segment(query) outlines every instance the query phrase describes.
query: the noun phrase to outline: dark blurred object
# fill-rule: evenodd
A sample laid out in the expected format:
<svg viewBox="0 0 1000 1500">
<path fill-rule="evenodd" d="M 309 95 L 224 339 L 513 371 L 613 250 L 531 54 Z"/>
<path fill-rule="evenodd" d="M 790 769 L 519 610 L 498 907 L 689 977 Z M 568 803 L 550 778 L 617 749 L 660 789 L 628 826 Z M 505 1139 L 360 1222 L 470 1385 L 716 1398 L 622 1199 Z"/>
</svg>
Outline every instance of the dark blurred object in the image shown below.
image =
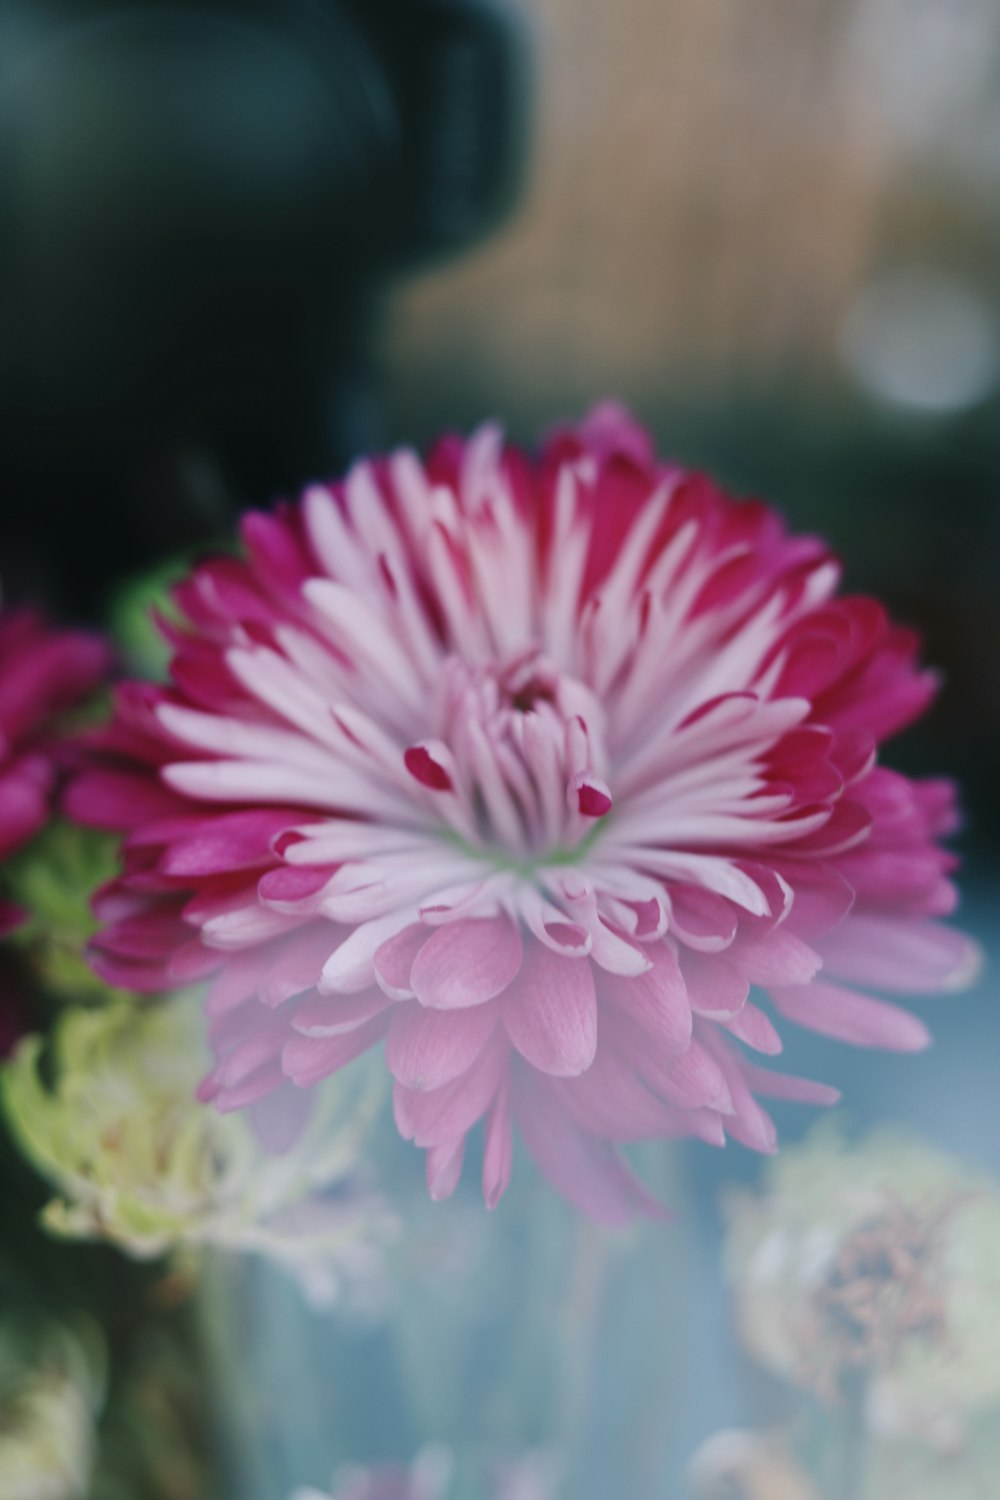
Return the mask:
<svg viewBox="0 0 1000 1500">
<path fill-rule="evenodd" d="M 240 0 L 159 4 L 145 0 L 0 0 L 0 434 L 4 552 L 39 560 L 69 604 L 91 606 L 114 573 L 223 528 L 233 508 L 332 469 L 377 435 L 369 343 L 380 290 L 394 271 L 469 243 L 495 220 L 510 195 L 516 164 L 518 48 L 501 14 L 474 0 Z"/>
</svg>

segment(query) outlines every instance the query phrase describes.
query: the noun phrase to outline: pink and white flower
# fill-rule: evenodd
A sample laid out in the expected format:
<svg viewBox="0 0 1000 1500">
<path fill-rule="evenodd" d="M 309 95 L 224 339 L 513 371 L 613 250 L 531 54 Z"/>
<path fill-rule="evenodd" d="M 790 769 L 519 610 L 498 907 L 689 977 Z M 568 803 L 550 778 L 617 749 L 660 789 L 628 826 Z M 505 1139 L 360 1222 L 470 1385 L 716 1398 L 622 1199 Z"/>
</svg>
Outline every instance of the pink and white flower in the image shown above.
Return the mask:
<svg viewBox="0 0 1000 1500">
<path fill-rule="evenodd" d="M 877 763 L 879 745 L 926 709 L 936 680 L 916 663 L 916 640 L 871 599 L 838 595 L 839 565 L 819 540 L 788 536 L 770 508 L 731 499 L 707 478 L 657 461 L 646 434 L 615 406 L 550 439 L 534 463 L 492 428 L 441 442 L 424 462 L 408 450 L 356 465 L 345 479 L 243 523 L 244 555 L 201 564 L 175 593 L 186 624 L 165 626 L 175 647 L 170 686 L 125 685 L 94 765 L 71 790 L 77 818 L 125 832 L 123 875 L 99 897 L 95 965 L 114 984 L 152 991 L 211 975 L 206 1014 L 217 1061 L 203 1089 L 219 1108 L 270 1110 L 384 1040 L 400 1132 L 426 1150 L 431 1194 L 444 1198 L 457 1186 L 469 1130 L 484 1121 L 483 1194 L 495 1206 L 510 1180 L 514 1126 L 545 1173 L 578 1205 L 612 1223 L 655 1208 L 615 1150 L 624 1141 L 690 1136 L 773 1151 L 776 1133 L 760 1096 L 830 1102 L 833 1090 L 765 1070 L 752 1057 L 781 1052 L 775 1016 L 859 1045 L 915 1050 L 928 1040 L 923 1023 L 868 990 L 921 994 L 962 984 L 974 960 L 970 942 L 936 920 L 953 910 L 952 859 L 935 841 L 955 825 L 950 786 L 909 780 Z"/>
</svg>

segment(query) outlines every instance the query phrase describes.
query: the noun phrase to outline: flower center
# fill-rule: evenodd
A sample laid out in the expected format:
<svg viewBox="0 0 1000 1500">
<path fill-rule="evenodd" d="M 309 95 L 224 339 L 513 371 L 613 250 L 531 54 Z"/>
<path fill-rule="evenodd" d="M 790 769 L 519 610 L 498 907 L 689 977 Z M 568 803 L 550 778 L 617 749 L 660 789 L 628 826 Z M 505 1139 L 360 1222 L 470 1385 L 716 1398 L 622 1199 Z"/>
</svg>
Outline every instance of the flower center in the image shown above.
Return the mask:
<svg viewBox="0 0 1000 1500">
<path fill-rule="evenodd" d="M 589 687 L 561 670 L 536 647 L 502 663 L 472 664 L 454 655 L 446 663 L 430 708 L 433 737 L 408 748 L 405 761 L 412 776 L 439 795 L 438 805 L 451 831 L 481 859 L 484 853 L 508 869 L 574 860 L 596 835 L 598 821 L 611 812 L 612 798 L 606 782 L 607 758 L 603 710 Z"/>
<path fill-rule="evenodd" d="M 942 1233 L 950 1217 L 963 1201 L 958 1194 L 935 1212 L 925 1214 L 901 1203 L 891 1203 L 883 1213 L 864 1223 L 844 1242 L 825 1282 L 817 1291 L 814 1308 L 817 1325 L 817 1348 L 823 1351 L 816 1377 L 821 1393 L 834 1398 L 849 1371 L 891 1368 L 905 1343 L 913 1337 L 942 1341 L 946 1333 L 945 1308 L 939 1283 Z"/>
</svg>

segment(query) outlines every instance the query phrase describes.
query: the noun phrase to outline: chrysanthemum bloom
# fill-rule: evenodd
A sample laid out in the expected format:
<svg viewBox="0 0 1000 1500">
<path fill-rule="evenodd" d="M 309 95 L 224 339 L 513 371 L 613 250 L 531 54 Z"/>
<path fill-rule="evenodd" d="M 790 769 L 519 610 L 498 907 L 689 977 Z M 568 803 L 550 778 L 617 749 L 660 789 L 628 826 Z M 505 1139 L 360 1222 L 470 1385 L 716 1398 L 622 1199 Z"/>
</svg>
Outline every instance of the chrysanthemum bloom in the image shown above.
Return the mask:
<svg viewBox="0 0 1000 1500">
<path fill-rule="evenodd" d="M 0 865 L 39 832 L 50 814 L 57 777 L 56 756 L 59 741 L 55 726 L 60 715 L 83 699 L 107 669 L 108 653 L 101 640 L 84 632 L 51 630 L 41 616 L 30 610 L 0 612 Z M 17 1030 L 13 998 L 6 995 L 9 982 L 0 977 L 0 1056 L 5 1054 Z M 24 913 L 0 888 L 0 940 L 19 925 Z"/>
<path fill-rule="evenodd" d="M 201 565 L 174 594 L 188 624 L 176 628 L 170 686 L 126 685 L 99 748 L 106 760 L 77 783 L 71 805 L 81 820 L 126 831 L 124 875 L 100 897 L 96 963 L 111 982 L 151 991 L 214 972 L 206 1006 L 217 1063 L 203 1090 L 223 1111 L 256 1104 L 290 1085 L 306 1088 L 384 1039 L 400 1132 L 427 1150 L 430 1191 L 443 1198 L 457 1185 L 468 1131 L 485 1120 L 483 1192 L 493 1206 L 509 1182 L 514 1124 L 544 1171 L 572 1200 L 611 1223 L 652 1207 L 614 1149 L 632 1139 L 692 1136 L 772 1151 L 776 1133 L 758 1095 L 829 1101 L 832 1091 L 765 1071 L 749 1055 L 781 1051 L 773 1021 L 748 992 L 759 985 L 777 1014 L 853 1043 L 911 1049 L 926 1042 L 924 1025 L 866 990 L 925 992 L 958 985 L 970 970 L 970 944 L 935 920 L 952 909 L 951 858 L 934 840 L 953 825 L 952 792 L 941 782 L 914 783 L 875 764 L 878 744 L 924 710 L 936 684 L 915 662 L 916 641 L 869 598 L 837 597 L 839 566 L 819 541 L 789 537 L 769 508 L 728 498 L 709 480 L 657 462 L 645 434 L 615 407 L 550 440 L 535 464 L 489 429 L 440 443 L 424 463 L 409 451 L 357 465 L 341 484 L 309 488 L 299 504 L 244 520 L 244 556 Z"/>
</svg>

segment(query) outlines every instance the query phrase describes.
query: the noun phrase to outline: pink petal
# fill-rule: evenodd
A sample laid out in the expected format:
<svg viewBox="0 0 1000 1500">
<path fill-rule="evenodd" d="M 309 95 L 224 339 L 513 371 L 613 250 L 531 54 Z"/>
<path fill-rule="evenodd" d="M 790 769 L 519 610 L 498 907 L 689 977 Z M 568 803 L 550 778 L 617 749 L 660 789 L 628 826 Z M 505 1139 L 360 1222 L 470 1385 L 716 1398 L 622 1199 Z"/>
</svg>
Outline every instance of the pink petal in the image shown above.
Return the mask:
<svg viewBox="0 0 1000 1500">
<path fill-rule="evenodd" d="M 438 1202 L 445 1200 L 452 1196 L 460 1179 L 464 1159 L 465 1141 L 464 1136 L 456 1141 L 430 1148 L 427 1153 L 426 1162 L 426 1177 L 429 1193 L 433 1201 Z"/>
<path fill-rule="evenodd" d="M 415 912 L 405 909 L 360 924 L 332 950 L 323 967 L 319 986 L 325 993 L 351 993 L 367 988 L 375 982 L 374 956 L 383 943 L 412 922 Z"/>
<path fill-rule="evenodd" d="M 667 1101 L 689 1109 L 706 1108 L 725 1114 L 732 1113 L 733 1105 L 726 1077 L 717 1062 L 697 1039 L 693 1039 L 691 1045 L 684 1054 L 656 1067 L 647 1064 L 647 1076 Z"/>
<path fill-rule="evenodd" d="M 320 1039 L 299 1035 L 292 1036 L 284 1045 L 281 1061 L 284 1074 L 299 1088 L 308 1088 L 331 1075 L 376 1044 L 385 1034 L 387 1023 L 385 1014 L 379 1014 L 361 1026 L 341 1036 Z"/>
<path fill-rule="evenodd" d="M 727 1115 L 733 1110 L 725 1075 L 719 1064 L 703 1043 L 695 1035 L 684 1054 L 670 1054 L 650 1043 L 649 1033 L 621 1014 L 612 1022 L 609 1042 L 658 1096 L 668 1103 L 687 1109 L 710 1109 Z"/>
<path fill-rule="evenodd" d="M 331 996 L 313 995 L 296 1006 L 291 1022 L 292 1028 L 299 1034 L 312 1037 L 333 1037 L 346 1035 L 389 1008 L 393 1002 L 380 991 L 368 991 L 360 994 Z"/>
<path fill-rule="evenodd" d="M 178 921 L 171 909 L 147 908 L 132 916 L 126 917 L 94 935 L 90 946 L 97 951 L 110 953 L 127 958 L 168 958 L 179 945 L 190 937 L 191 930 Z"/>
<path fill-rule="evenodd" d="M 666 1210 L 652 1198 L 618 1157 L 609 1143 L 579 1129 L 569 1118 L 543 1080 L 522 1070 L 518 1070 L 515 1115 L 526 1145 L 540 1169 L 571 1202 L 597 1221 L 615 1227 L 627 1225 L 639 1217 L 663 1218 Z"/>
<path fill-rule="evenodd" d="M 6 636 L 3 645 L 3 673 L 0 677 L 0 723 L 5 738 L 12 743 L 20 740 L 38 724 L 77 699 L 100 672 L 107 654 L 97 641 L 81 636 L 49 633 L 36 616 L 33 629 Z"/>
<path fill-rule="evenodd" d="M 288 1033 L 287 1023 L 283 1019 L 273 1018 L 263 1011 L 260 1021 L 253 1029 L 249 1037 L 226 1056 L 217 1066 L 216 1072 L 221 1084 L 228 1088 L 241 1083 L 266 1064 L 277 1060 Z"/>
<path fill-rule="evenodd" d="M 685 1051 L 691 1041 L 692 1017 L 686 988 L 676 955 L 667 944 L 659 943 L 646 949 L 653 966 L 647 973 L 630 978 L 604 974 L 600 977 L 599 998 L 630 1016 L 660 1041 L 670 1051 Z"/>
<path fill-rule="evenodd" d="M 390 1024 L 386 1049 L 386 1060 L 390 1070 L 399 1083 L 412 1090 L 433 1090 L 456 1079 L 470 1067 L 487 1043 L 496 1023 L 497 1011 L 495 1004 L 475 1006 L 453 1011 L 434 1011 L 411 1001 L 396 1008 Z"/>
<path fill-rule="evenodd" d="M 217 814 L 199 820 L 190 832 L 174 840 L 164 854 L 160 864 L 164 872 L 175 877 L 203 877 L 273 863 L 272 841 L 284 830 L 301 819 L 301 814 L 286 809 L 263 809 Z"/>
<path fill-rule="evenodd" d="M 598 967 L 615 976 L 637 976 L 650 969 L 650 959 L 645 949 L 632 942 L 595 912 L 588 914 L 585 925 L 592 939 L 590 956 Z"/>
<path fill-rule="evenodd" d="M 396 1001 L 411 998 L 414 994 L 410 979 L 412 967 L 417 954 L 428 940 L 428 929 L 419 922 L 407 927 L 381 945 L 374 954 L 373 964 L 376 980 L 385 993 Z"/>
<path fill-rule="evenodd" d="M 521 968 L 523 944 L 517 927 L 506 915 L 492 918 L 461 920 L 435 930 L 421 948 L 412 965 L 410 979 L 414 993 L 424 1006 L 448 1010 L 480 1005 L 505 991 Z"/>
<path fill-rule="evenodd" d="M 824 857 L 829 857 L 858 845 L 868 837 L 871 827 L 871 818 L 867 810 L 857 802 L 845 798 L 835 804 L 830 816 L 822 826 L 788 844 L 788 852 L 798 856 L 806 855 Z M 794 825 L 790 823 L 790 837 L 794 837 Z"/>
<path fill-rule="evenodd" d="M 575 799 L 579 812 L 585 816 L 596 819 L 604 816 L 611 811 L 613 804 L 611 793 L 605 782 L 589 771 L 575 776 L 571 785 L 571 792 Z"/>
<path fill-rule="evenodd" d="M 726 1134 L 751 1151 L 758 1151 L 765 1157 L 773 1157 L 778 1148 L 778 1134 L 770 1115 L 760 1107 L 746 1088 L 733 1091 L 733 1112 L 726 1121 Z"/>
<path fill-rule="evenodd" d="M 961 933 L 929 921 L 868 915 L 855 911 L 836 931 L 820 941 L 825 970 L 834 977 L 883 989 L 915 994 L 957 989 L 971 981 L 979 966 L 978 946 Z"/>
<path fill-rule="evenodd" d="M 735 936 L 737 928 L 737 914 L 731 903 L 716 893 L 692 886 L 671 885 L 669 893 L 670 901 L 670 927 L 689 947 L 705 952 L 717 952 L 729 946 Z"/>
<path fill-rule="evenodd" d="M 725 1122 L 725 1128 L 728 1135 L 750 1149 L 765 1154 L 773 1154 L 777 1149 L 777 1133 L 772 1119 L 753 1097 L 747 1083 L 747 1069 L 736 1065 L 735 1059 L 725 1063 L 725 1054 L 719 1049 L 715 1054 L 724 1068 L 733 1103 L 732 1112 Z"/>
<path fill-rule="evenodd" d="M 833 864 L 804 860 L 800 862 L 783 864 L 779 870 L 793 891 L 792 908 L 788 918 L 789 929 L 802 938 L 811 939 L 833 930 L 849 913 L 854 903 L 854 893 L 850 884 Z"/>
<path fill-rule="evenodd" d="M 906 1052 L 919 1051 L 930 1044 L 930 1034 L 922 1021 L 899 1007 L 833 984 L 815 982 L 805 986 L 773 989 L 771 993 L 775 1005 L 783 1016 L 811 1030 L 854 1045 Z"/>
<path fill-rule="evenodd" d="M 505 1084 L 498 1091 L 486 1118 L 482 1180 L 482 1190 L 486 1207 L 491 1210 L 497 1207 L 509 1184 L 513 1162 L 513 1147 L 509 1087 Z"/>
<path fill-rule="evenodd" d="M 262 876 L 258 883 L 257 892 L 260 901 L 272 910 L 290 914 L 314 913 L 319 905 L 318 897 L 326 888 L 334 871 L 330 866 L 281 866 L 270 870 Z"/>
<path fill-rule="evenodd" d="M 168 963 L 168 975 L 174 987 L 199 982 L 217 971 L 223 959 L 219 952 L 206 947 L 199 937 L 177 946 L 170 955 Z"/>
<path fill-rule="evenodd" d="M 298 924 L 295 918 L 285 913 L 272 911 L 241 894 L 233 897 L 231 908 L 210 916 L 200 923 L 203 941 L 211 947 L 225 951 L 237 950 L 265 942 L 293 931 Z M 197 902 L 192 902 L 185 910 L 186 919 L 197 921 Z"/>
<path fill-rule="evenodd" d="M 509 1048 L 498 1029 L 465 1074 L 438 1089 L 426 1091 L 411 1090 L 397 1083 L 393 1092 L 394 1111 L 397 1127 L 402 1136 L 425 1148 L 455 1141 L 473 1126 L 490 1106 L 507 1075 Z"/>
<path fill-rule="evenodd" d="M 270 1007 L 280 1006 L 293 996 L 316 988 L 332 949 L 336 946 L 340 929 L 324 919 L 300 927 L 286 937 L 281 938 L 264 950 L 254 948 L 253 955 L 257 958 L 258 976 L 257 992 L 262 1003 Z"/>
<path fill-rule="evenodd" d="M 828 1107 L 837 1104 L 841 1097 L 840 1091 L 827 1085 L 792 1075 L 771 1072 L 744 1060 L 741 1064 L 741 1071 L 748 1085 L 762 1095 L 786 1101 Z"/>
<path fill-rule="evenodd" d="M 672 1135 L 677 1113 L 660 1098 L 653 1094 L 629 1063 L 614 1054 L 605 1039 L 602 1044 L 592 1065 L 585 1073 L 576 1078 L 554 1080 L 552 1087 L 561 1105 L 577 1125 L 593 1134 L 615 1142 L 627 1142 Z"/>
<path fill-rule="evenodd" d="M 507 1032 L 518 1051 L 535 1067 L 554 1076 L 577 1076 L 593 1063 L 597 1045 L 597 1004 L 593 974 L 589 962 L 561 957 L 539 943 L 529 945 L 519 974 L 504 995 L 503 1014 Z"/>
<path fill-rule="evenodd" d="M 752 984 L 765 986 L 806 983 L 810 981 L 823 964 L 820 955 L 784 926 L 759 938 L 741 935 L 731 950 L 732 961 L 737 964 Z"/>
<path fill-rule="evenodd" d="M 230 1087 L 220 1087 L 213 1097 L 214 1106 L 221 1113 L 235 1112 L 255 1105 L 282 1087 L 285 1081 L 280 1065 L 275 1062 L 266 1065 L 238 1084 Z"/>
<path fill-rule="evenodd" d="M 684 950 L 681 959 L 682 972 L 691 1009 L 700 1015 L 714 1019 L 727 1019 L 737 1014 L 745 1002 L 749 992 L 749 980 L 740 967 L 729 959 L 699 954 L 691 950 Z"/>
<path fill-rule="evenodd" d="M 49 813 L 49 802 L 55 779 L 53 767 L 42 756 L 29 756 L 16 761 L 10 766 L 0 768 L 0 857 L 8 855 L 23 844 L 41 828 Z"/>
<path fill-rule="evenodd" d="M 417 744 L 406 749 L 404 756 L 404 762 L 407 770 L 422 785 L 434 791 L 452 791 L 455 787 L 448 768 L 448 763 L 451 758 L 444 746 L 439 748 L 433 744 Z"/>
<path fill-rule="evenodd" d="M 168 963 L 126 959 L 90 948 L 88 952 L 88 960 L 95 973 L 108 985 L 142 994 L 153 994 L 169 990 L 172 984 Z"/>
<path fill-rule="evenodd" d="M 205 1002 L 205 1012 L 208 1017 L 222 1016 L 231 1010 L 242 1005 L 256 993 L 261 968 L 261 952 L 255 949 L 234 955 L 225 960 L 208 990 Z"/>
<path fill-rule="evenodd" d="M 159 782 L 154 774 L 100 769 L 86 769 L 72 780 L 63 798 L 64 809 L 70 818 L 84 826 L 113 830 L 129 830 L 138 825 L 170 816 L 184 810 L 184 800 Z"/>
<path fill-rule="evenodd" d="M 783 1049 L 781 1039 L 769 1018 L 756 1006 L 747 1002 L 736 1016 L 723 1024 L 729 1033 L 756 1051 L 769 1055 L 779 1055 Z"/>
</svg>

